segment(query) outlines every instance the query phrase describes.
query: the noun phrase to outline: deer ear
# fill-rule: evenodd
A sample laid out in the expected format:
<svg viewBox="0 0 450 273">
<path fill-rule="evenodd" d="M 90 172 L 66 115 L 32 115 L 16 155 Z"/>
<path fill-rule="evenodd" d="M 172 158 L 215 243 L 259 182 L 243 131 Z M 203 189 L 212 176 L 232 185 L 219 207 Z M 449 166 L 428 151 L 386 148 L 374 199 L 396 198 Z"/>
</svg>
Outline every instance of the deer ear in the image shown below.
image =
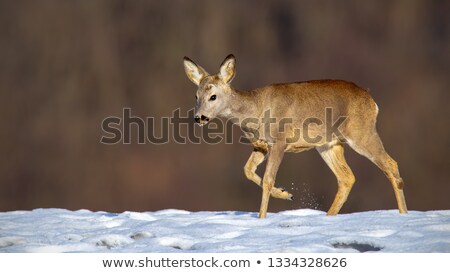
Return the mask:
<svg viewBox="0 0 450 273">
<path fill-rule="evenodd" d="M 235 75 L 236 71 L 235 66 L 236 62 L 235 57 L 231 54 L 227 56 L 223 62 L 220 67 L 220 76 L 225 83 L 227 83 L 231 82 Z"/>
<path fill-rule="evenodd" d="M 184 57 L 184 68 L 187 76 L 192 82 L 198 86 L 203 78 L 209 75 L 201 66 L 199 66 L 187 57 Z"/>
</svg>

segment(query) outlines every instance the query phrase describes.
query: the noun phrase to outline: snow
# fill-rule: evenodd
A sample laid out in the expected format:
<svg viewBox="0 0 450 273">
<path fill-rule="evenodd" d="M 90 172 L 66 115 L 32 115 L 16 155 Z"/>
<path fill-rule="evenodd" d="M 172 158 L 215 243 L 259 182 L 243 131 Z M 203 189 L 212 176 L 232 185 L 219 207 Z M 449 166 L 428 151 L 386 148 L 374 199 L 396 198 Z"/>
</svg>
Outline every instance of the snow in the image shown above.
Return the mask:
<svg viewBox="0 0 450 273">
<path fill-rule="evenodd" d="M 269 213 L 267 219 L 258 219 L 255 212 L 192 212 L 172 209 L 153 212 L 124 212 L 119 214 L 104 212 L 92 212 L 87 210 L 71 211 L 60 209 L 36 209 L 31 211 L 14 211 L 0 213 L 0 252 L 162 252 L 166 253 L 223 252 L 413 252 L 450 252 L 450 210 L 420 212 L 411 210 L 408 214 L 399 214 L 396 210 L 382 211 L 373 211 L 340 215 L 329 217 L 322 211 L 307 209 L 293 210 L 276 213 Z"/>
</svg>

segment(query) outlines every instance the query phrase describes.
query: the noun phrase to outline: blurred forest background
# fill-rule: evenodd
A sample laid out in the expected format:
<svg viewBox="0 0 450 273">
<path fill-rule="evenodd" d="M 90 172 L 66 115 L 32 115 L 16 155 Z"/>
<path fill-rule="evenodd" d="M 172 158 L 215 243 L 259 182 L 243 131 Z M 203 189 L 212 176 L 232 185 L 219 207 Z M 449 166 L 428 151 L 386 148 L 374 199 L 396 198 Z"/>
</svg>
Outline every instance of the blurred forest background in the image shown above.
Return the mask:
<svg viewBox="0 0 450 273">
<path fill-rule="evenodd" d="M 6 1 L 0 0 L 0 211 L 53 207 L 113 211 L 150 211 L 168 208 L 192 210 L 234 210 L 259 211 L 261 190 L 243 176 L 243 167 L 252 149 L 244 144 L 194 144 L 138 145 L 101 145 L 101 121 L 108 116 L 121 116 L 123 107 L 130 107 L 133 115 L 144 117 L 167 117 L 179 106 L 183 114 L 193 107 L 195 86 L 186 78 L 181 60 L 187 55 L 210 72 L 215 73 L 226 54 L 233 53 L 237 59 L 237 75 L 232 83 L 235 88 L 244 90 L 278 82 L 288 82 L 327 78 L 348 80 L 369 89 L 379 106 L 378 130 L 390 155 L 399 162 L 408 205 L 411 210 L 450 209 L 450 114 L 450 1 L 423 0 L 385 1 L 153 1 Z M 271 199 L 269 211 L 303 208 L 329 209 L 337 189 L 336 179 L 315 150 L 298 154 L 287 154 L 278 174 L 277 185 L 286 187 L 296 196 L 293 202 Z M 381 171 L 368 160 L 347 148 L 346 157 L 355 174 L 357 181 L 342 212 L 396 208 L 395 198 L 389 182 Z"/>
</svg>

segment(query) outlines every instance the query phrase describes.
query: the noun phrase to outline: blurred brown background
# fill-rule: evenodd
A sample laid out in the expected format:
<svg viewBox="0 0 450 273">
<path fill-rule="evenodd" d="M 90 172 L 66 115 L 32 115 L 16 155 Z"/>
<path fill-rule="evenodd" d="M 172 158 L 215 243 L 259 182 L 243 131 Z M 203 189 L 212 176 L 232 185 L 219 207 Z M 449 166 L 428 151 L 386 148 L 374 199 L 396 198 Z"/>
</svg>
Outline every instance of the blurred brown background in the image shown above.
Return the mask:
<svg viewBox="0 0 450 273">
<path fill-rule="evenodd" d="M 252 149 L 244 144 L 197 145 L 193 144 L 141 145 L 101 145 L 101 121 L 108 116 L 121 116 L 123 107 L 130 107 L 134 116 L 164 117 L 180 106 L 183 113 L 193 107 L 195 86 L 186 78 L 182 63 L 183 56 L 188 56 L 211 72 L 216 72 L 225 55 L 232 53 L 237 57 L 237 75 L 232 84 L 239 89 L 249 89 L 272 83 L 327 78 L 348 79 L 369 90 L 380 107 L 378 129 L 387 150 L 399 163 L 409 208 L 413 210 L 450 209 L 449 108 L 450 90 L 450 1 L 120 1 L 0 1 L 0 211 L 48 207 L 116 211 L 148 211 L 169 208 L 192 210 L 235 210 L 258 211 L 261 190 L 243 176 L 243 167 Z M 287 154 L 280 169 L 277 182 L 293 192 L 296 199 L 292 202 L 271 199 L 269 210 L 274 211 L 309 207 L 328 210 L 337 188 L 336 179 L 315 150 L 299 154 Z M 357 182 L 342 212 L 396 208 L 395 198 L 389 182 L 373 163 L 346 148 L 347 159 L 355 174 Z"/>
</svg>

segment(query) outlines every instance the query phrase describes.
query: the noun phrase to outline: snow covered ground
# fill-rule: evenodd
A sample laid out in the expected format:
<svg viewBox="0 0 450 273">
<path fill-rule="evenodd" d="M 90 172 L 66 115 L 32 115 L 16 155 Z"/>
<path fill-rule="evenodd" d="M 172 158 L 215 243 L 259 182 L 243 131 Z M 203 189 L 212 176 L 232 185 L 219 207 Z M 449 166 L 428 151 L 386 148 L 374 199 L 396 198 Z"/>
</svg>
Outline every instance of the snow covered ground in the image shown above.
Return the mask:
<svg viewBox="0 0 450 273">
<path fill-rule="evenodd" d="M 450 252 L 450 210 L 421 212 L 413 211 L 406 215 L 400 215 L 396 210 L 386 211 L 374 211 L 339 215 L 334 217 L 327 217 L 324 212 L 306 209 L 270 213 L 266 219 L 257 219 L 257 213 L 243 212 L 191 212 L 179 210 L 166 210 L 145 213 L 129 212 L 120 213 L 94 212 L 85 210 L 71 211 L 60 209 L 37 209 L 32 211 L 15 211 L 0 213 L 0 252 L 189 252 L 367 252 Z"/>
</svg>

